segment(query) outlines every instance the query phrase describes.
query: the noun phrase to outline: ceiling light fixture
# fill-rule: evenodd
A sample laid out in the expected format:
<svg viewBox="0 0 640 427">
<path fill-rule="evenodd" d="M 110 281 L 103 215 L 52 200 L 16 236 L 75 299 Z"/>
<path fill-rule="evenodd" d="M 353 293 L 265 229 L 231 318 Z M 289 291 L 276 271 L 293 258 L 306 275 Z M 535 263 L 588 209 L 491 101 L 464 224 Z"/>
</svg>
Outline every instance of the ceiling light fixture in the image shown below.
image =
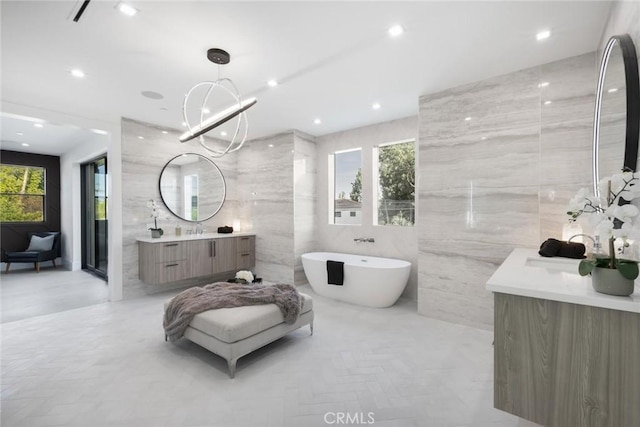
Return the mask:
<svg viewBox="0 0 640 427">
<path fill-rule="evenodd" d="M 543 88 L 549 86 L 549 82 L 542 82 L 538 84 L 538 88 Z"/>
<path fill-rule="evenodd" d="M 273 87 L 275 87 L 279 85 L 278 81 L 272 79 L 267 82 L 268 86 Z"/>
<path fill-rule="evenodd" d="M 108 132 L 100 129 L 91 129 L 91 132 L 96 133 L 94 134 L 104 135 L 108 134 Z"/>
<path fill-rule="evenodd" d="M 544 105 L 548 105 L 552 103 L 552 101 L 548 100 L 544 102 Z"/>
<path fill-rule="evenodd" d="M 612 89 L 608 89 L 607 92 L 609 93 L 613 93 L 618 91 L 618 88 L 610 88 Z"/>
<path fill-rule="evenodd" d="M 161 132 L 164 134 L 168 134 L 168 131 L 164 130 Z"/>
<path fill-rule="evenodd" d="M 317 118 L 315 119 L 314 119 L 313 123 L 317 125 L 321 124 L 322 123 L 321 119 Z"/>
<path fill-rule="evenodd" d="M 142 140 L 145 138 L 142 136 L 138 136 L 138 139 Z"/>
<path fill-rule="evenodd" d="M 199 144 L 214 157 L 220 157 L 240 149 L 246 140 L 248 133 L 248 122 L 245 111 L 258 102 L 256 98 L 241 99 L 239 92 L 233 82 L 227 78 L 220 78 L 220 65 L 230 63 L 230 54 L 222 49 L 212 48 L 207 51 L 207 58 L 212 62 L 218 65 L 218 79 L 214 81 L 204 81 L 193 86 L 185 96 L 183 104 L 183 116 L 188 130 L 179 137 L 179 142 L 186 142 L 198 137 Z M 214 149 L 206 145 L 203 134 L 237 117 L 234 133 L 228 146 L 222 151 Z M 234 100 L 233 104 L 227 108 L 216 113 L 205 120 L 204 113 L 207 103 L 214 89 L 218 89 Z M 206 88 L 201 104 L 200 111 L 199 124 L 191 126 L 187 109 L 191 96 L 200 88 Z M 238 137 L 241 132 L 243 128 L 242 137 Z"/>
<path fill-rule="evenodd" d="M 374 103 L 373 105 L 372 103 L 372 108 L 375 110 L 377 110 L 381 108 L 381 105 L 378 103 Z"/>
<path fill-rule="evenodd" d="M 543 30 L 545 31 L 538 32 L 536 35 L 536 39 L 539 41 L 544 40 L 550 37 L 551 33 L 551 31 L 549 30 Z"/>
<path fill-rule="evenodd" d="M 41 123 L 34 123 L 33 126 L 37 128 L 43 128 L 43 124 Z"/>
<path fill-rule="evenodd" d="M 269 149 L 270 148 L 273 148 L 274 146 L 274 144 L 268 144 Z"/>
<path fill-rule="evenodd" d="M 465 121 L 469 121 L 473 118 L 469 117 L 465 117 L 464 121 L 465 119 Z"/>
<path fill-rule="evenodd" d="M 391 37 L 396 37 L 404 33 L 404 29 L 402 26 L 398 25 L 394 25 L 388 29 L 388 32 Z"/>
<path fill-rule="evenodd" d="M 222 136 L 226 136 L 228 135 L 226 131 L 221 131 L 220 134 Z"/>
<path fill-rule="evenodd" d="M 85 73 L 82 70 L 78 69 L 74 69 L 70 70 L 70 72 L 71 75 L 77 78 L 81 78 L 85 77 Z"/>
<path fill-rule="evenodd" d="M 28 147 L 30 145 L 27 143 L 22 143 L 21 145 L 25 147 Z"/>
<path fill-rule="evenodd" d="M 132 6 L 125 3 L 119 3 L 117 6 L 118 10 L 124 14 L 131 17 L 136 15 L 138 13 L 138 9 L 137 9 Z"/>
</svg>

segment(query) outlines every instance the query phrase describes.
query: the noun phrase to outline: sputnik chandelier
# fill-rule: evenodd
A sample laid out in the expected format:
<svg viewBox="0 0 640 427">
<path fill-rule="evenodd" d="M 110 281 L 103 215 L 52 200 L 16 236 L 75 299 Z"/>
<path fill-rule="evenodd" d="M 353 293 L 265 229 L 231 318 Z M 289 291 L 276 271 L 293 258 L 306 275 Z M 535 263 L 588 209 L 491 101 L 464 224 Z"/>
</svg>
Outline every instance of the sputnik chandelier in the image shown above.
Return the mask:
<svg viewBox="0 0 640 427">
<path fill-rule="evenodd" d="M 219 66 L 230 62 L 230 54 L 221 49 L 214 48 L 207 50 L 207 58 L 212 62 L 218 65 L 218 79 L 214 81 L 203 81 L 193 86 L 185 96 L 183 104 L 183 113 L 184 123 L 188 130 L 178 138 L 183 143 L 197 138 L 201 146 L 213 157 L 221 157 L 227 154 L 238 150 L 243 146 L 248 134 L 248 122 L 245 111 L 258 102 L 255 97 L 241 99 L 239 92 L 234 83 L 229 78 L 219 78 Z M 231 134 L 231 138 L 226 149 L 220 150 L 208 146 L 203 135 L 215 128 L 237 117 L 235 129 Z M 213 91 L 228 95 L 234 101 L 232 105 L 208 116 L 211 111 L 208 106 Z M 197 112 L 190 117 L 199 116 L 199 123 L 192 123 L 189 119 L 188 109 L 192 104 L 197 105 L 198 110 L 191 109 Z M 203 97 L 201 103 L 191 102 L 198 94 Z"/>
</svg>

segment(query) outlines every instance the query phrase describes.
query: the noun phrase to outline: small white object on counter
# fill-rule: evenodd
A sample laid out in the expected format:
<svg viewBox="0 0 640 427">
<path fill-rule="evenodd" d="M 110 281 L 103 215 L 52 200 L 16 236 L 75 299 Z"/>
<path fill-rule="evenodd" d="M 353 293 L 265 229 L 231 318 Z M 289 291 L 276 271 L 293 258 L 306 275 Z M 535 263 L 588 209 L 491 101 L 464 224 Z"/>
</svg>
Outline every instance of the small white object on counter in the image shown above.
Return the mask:
<svg viewBox="0 0 640 427">
<path fill-rule="evenodd" d="M 486 289 L 493 292 L 523 296 L 624 311 L 640 313 L 640 291 L 637 284 L 635 292 L 629 296 L 624 297 L 607 295 L 596 292 L 592 286 L 590 276 L 583 277 L 578 274 L 578 265 L 580 260 L 561 258 L 547 258 L 539 256 L 536 249 L 515 249 L 486 283 Z"/>
</svg>

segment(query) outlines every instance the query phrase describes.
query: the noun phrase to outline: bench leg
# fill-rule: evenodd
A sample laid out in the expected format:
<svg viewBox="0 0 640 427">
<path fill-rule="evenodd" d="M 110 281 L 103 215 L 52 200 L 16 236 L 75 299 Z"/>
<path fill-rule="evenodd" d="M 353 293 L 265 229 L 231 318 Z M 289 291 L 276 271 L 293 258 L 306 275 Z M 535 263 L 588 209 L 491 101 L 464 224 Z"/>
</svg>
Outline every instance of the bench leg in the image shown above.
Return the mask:
<svg viewBox="0 0 640 427">
<path fill-rule="evenodd" d="M 38 272 L 39 274 L 40 268 L 39 262 L 34 262 L 34 266 L 36 270 L 36 272 Z"/>
<path fill-rule="evenodd" d="M 311 337 L 313 335 L 313 331 L 314 329 L 313 322 L 311 322 L 310 325 L 310 333 Z"/>
<path fill-rule="evenodd" d="M 53 267 L 56 268 L 57 268 L 56 264 L 55 259 L 52 259 Z"/>
<path fill-rule="evenodd" d="M 6 265 L 5 273 L 8 273 L 9 271 L 9 270 L 11 263 L 9 262 L 7 262 Z"/>
<path fill-rule="evenodd" d="M 234 378 L 236 367 L 237 362 L 238 358 L 234 358 L 234 359 L 227 360 L 229 376 L 232 380 Z"/>
</svg>

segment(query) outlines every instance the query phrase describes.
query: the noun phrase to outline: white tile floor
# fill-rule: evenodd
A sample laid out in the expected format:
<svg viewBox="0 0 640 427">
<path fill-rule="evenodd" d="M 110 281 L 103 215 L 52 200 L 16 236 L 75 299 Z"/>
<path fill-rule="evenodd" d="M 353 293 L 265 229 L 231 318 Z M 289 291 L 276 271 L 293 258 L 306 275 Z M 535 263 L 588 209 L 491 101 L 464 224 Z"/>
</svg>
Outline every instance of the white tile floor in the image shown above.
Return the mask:
<svg viewBox="0 0 640 427">
<path fill-rule="evenodd" d="M 107 282 L 85 271 L 72 271 L 46 266 L 42 266 L 39 274 L 32 269 L 11 270 L 8 274 L 3 272 L 0 277 L 1 323 L 5 323 L 37 316 L 54 313 L 105 302 L 108 300 L 108 291 Z"/>
<path fill-rule="evenodd" d="M 164 341 L 162 327 L 162 303 L 169 294 L 93 306 L 2 324 L 2 427 L 21 426 L 154 426 L 290 426 L 295 427 L 326 426 L 325 413 L 345 412 L 366 422 L 370 411 L 377 427 L 402 426 L 491 426 L 495 427 L 524 425 L 515 417 L 492 408 L 492 333 L 418 316 L 414 302 L 402 301 L 390 309 L 371 309 L 328 300 L 303 287 L 302 291 L 313 295 L 316 315 L 314 336 L 306 327 L 239 360 L 235 380 L 228 379 L 224 360 L 185 340 L 172 344 Z M 336 421 L 329 413 L 327 421 Z"/>
</svg>

